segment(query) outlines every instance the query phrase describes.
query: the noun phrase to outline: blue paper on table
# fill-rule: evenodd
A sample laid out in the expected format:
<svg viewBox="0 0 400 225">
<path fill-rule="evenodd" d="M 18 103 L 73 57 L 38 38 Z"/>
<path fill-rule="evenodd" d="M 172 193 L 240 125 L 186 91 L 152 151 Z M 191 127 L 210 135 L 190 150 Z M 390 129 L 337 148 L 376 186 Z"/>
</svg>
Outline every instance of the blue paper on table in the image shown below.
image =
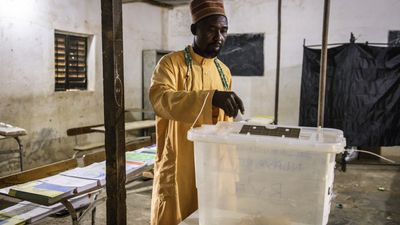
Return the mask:
<svg viewBox="0 0 400 225">
<path fill-rule="evenodd" d="M 61 186 L 59 185 L 46 183 L 42 183 L 35 186 L 35 188 L 37 188 L 47 190 L 53 191 L 60 192 L 64 193 L 69 192 L 75 188 L 71 187 Z"/>
<path fill-rule="evenodd" d="M 18 198 L 45 205 L 50 205 L 64 198 L 73 194 L 75 188 L 52 184 L 44 183 L 40 181 L 33 181 L 27 183 L 14 186 L 9 189 L 9 195 Z"/>
<path fill-rule="evenodd" d="M 89 190 L 94 189 L 99 186 L 97 181 L 94 179 L 87 179 L 75 177 L 67 176 L 65 176 L 61 174 L 57 174 L 57 175 L 52 176 L 41 179 L 39 180 L 45 183 L 59 185 L 67 187 L 71 187 L 75 188 L 75 193 L 80 193 Z"/>
</svg>

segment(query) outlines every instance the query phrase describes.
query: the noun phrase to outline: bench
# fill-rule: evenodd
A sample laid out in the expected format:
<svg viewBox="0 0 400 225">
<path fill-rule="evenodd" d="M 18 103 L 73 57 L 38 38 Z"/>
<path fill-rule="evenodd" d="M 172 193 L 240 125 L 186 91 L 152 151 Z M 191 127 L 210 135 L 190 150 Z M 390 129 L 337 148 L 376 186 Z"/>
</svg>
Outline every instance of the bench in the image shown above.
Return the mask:
<svg viewBox="0 0 400 225">
<path fill-rule="evenodd" d="M 68 129 L 67 132 L 67 136 L 75 136 L 75 139 L 76 145 L 73 150 L 75 151 L 73 158 L 76 158 L 77 155 L 82 152 L 85 152 L 99 148 L 103 148 L 104 146 L 104 141 L 96 142 L 97 143 L 92 143 L 78 144 L 78 141 L 77 136 L 80 135 L 87 134 L 95 132 L 91 128 L 99 126 L 102 126 L 102 124 L 96 124 L 98 125 L 86 126 Z"/>
<path fill-rule="evenodd" d="M 77 144 L 73 149 L 75 152 L 72 158 L 76 158 L 81 155 L 86 154 L 92 151 L 93 150 L 100 150 L 104 151 L 105 144 L 103 140 L 98 142 L 87 143 L 81 144 Z M 73 128 L 67 130 L 67 136 L 75 136 L 76 138 L 76 143 L 78 143 L 77 136 L 80 135 L 92 133 L 98 133 L 99 131 L 93 128 L 103 127 L 103 124 L 99 124 L 97 125 L 85 126 L 81 127 Z M 132 137 L 126 137 L 125 144 L 126 142 L 127 150 L 132 149 L 130 150 L 134 150 L 128 146 L 130 146 L 135 143 L 153 139 L 149 136 L 140 137 L 136 137 L 130 136 Z"/>
</svg>

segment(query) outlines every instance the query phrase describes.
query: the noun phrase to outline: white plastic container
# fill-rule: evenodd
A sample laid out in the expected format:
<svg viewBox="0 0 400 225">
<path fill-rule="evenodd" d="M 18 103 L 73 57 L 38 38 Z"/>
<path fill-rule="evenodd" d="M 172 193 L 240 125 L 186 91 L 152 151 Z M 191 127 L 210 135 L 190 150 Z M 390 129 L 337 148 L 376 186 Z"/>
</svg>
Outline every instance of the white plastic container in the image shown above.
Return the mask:
<svg viewBox="0 0 400 225">
<path fill-rule="evenodd" d="M 216 125 L 205 125 L 199 128 L 191 129 L 188 133 L 188 139 L 194 141 L 196 178 L 196 184 L 198 191 L 200 225 L 323 225 L 327 224 L 329 214 L 334 174 L 335 155 L 344 151 L 345 141 L 342 131 L 328 128 L 292 127 L 301 129 L 299 138 L 277 137 L 239 133 L 245 123 L 235 123 L 221 122 Z M 265 125 L 271 130 L 277 127 L 272 125 Z"/>
</svg>

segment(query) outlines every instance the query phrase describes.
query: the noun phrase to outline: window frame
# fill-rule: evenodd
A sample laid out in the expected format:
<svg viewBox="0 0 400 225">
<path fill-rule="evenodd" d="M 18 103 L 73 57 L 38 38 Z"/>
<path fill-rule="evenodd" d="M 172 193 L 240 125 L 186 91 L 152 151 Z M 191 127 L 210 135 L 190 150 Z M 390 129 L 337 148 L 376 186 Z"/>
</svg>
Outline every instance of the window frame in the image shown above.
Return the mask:
<svg viewBox="0 0 400 225">
<path fill-rule="evenodd" d="M 61 92 L 66 91 L 79 90 L 83 91 L 88 90 L 88 51 L 89 37 L 80 35 L 72 34 L 68 34 L 60 32 L 55 32 L 54 49 L 55 71 L 54 75 L 55 79 L 55 86 L 54 88 L 55 92 Z"/>
</svg>

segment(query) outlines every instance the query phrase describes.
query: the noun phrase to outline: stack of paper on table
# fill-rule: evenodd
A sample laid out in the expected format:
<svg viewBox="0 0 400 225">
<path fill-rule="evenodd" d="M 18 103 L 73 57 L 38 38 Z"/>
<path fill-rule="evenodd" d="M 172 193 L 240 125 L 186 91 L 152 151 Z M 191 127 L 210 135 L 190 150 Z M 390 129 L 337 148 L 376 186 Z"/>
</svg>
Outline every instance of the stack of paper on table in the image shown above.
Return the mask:
<svg viewBox="0 0 400 225">
<path fill-rule="evenodd" d="M 80 168 L 77 168 L 63 172 L 59 175 L 65 176 L 83 179 L 92 180 L 96 180 L 99 186 L 104 186 L 106 181 L 106 168 L 105 161 L 97 163 L 94 163 L 88 166 Z M 154 164 L 154 155 L 148 154 L 137 153 L 133 156 L 127 153 L 126 166 L 126 174 L 129 175 L 132 173 L 141 171 L 151 160 Z M 135 155 L 140 154 L 140 156 Z"/>
<path fill-rule="evenodd" d="M 156 150 L 155 145 L 154 146 L 146 147 L 134 151 L 128 152 L 126 153 L 127 181 L 134 178 L 135 177 L 139 174 L 149 169 L 154 163 L 156 154 Z M 129 168 L 132 164 L 138 167 L 131 170 L 136 173 L 129 174 L 128 172 Z"/>
<path fill-rule="evenodd" d="M 126 161 L 126 175 L 128 175 L 132 173 L 137 171 L 141 171 L 146 165 L 147 164 L 143 162 L 131 161 Z"/>
<path fill-rule="evenodd" d="M 94 179 L 84 179 L 75 177 L 65 176 L 59 174 L 49 177 L 45 178 L 31 182 L 23 184 L 0 189 L 0 194 L 13 196 L 21 199 L 28 200 L 39 203 L 39 204 L 50 205 L 58 201 L 62 198 L 67 197 L 73 194 L 80 193 L 87 191 L 94 190 L 101 187 L 98 181 Z"/>
<path fill-rule="evenodd" d="M 154 164 L 155 158 L 155 154 L 149 153 L 145 153 L 136 151 L 132 151 L 130 152 L 126 152 L 126 161 L 128 165 L 130 161 L 131 162 L 142 162 L 148 164 L 146 165 Z"/>
<path fill-rule="evenodd" d="M 30 182 L 13 186 L 9 188 L 8 195 L 21 199 L 27 200 L 36 203 L 44 205 L 51 205 L 61 200 L 62 199 L 73 195 L 75 188 L 73 187 L 68 187 L 59 185 L 51 184 L 39 181 L 32 181 Z"/>
<path fill-rule="evenodd" d="M 97 181 L 93 179 L 85 179 L 76 177 L 66 176 L 60 174 L 49 177 L 38 180 L 49 184 L 62 185 L 60 186 L 70 187 L 74 188 L 74 193 L 80 193 L 89 190 L 94 189 L 99 186 Z"/>
<path fill-rule="evenodd" d="M 33 223 L 41 219 L 65 209 L 65 207 L 60 203 L 55 204 L 51 206 L 45 206 L 37 204 L 27 201 L 23 201 L 15 205 L 7 208 L 0 211 L 0 225 L 7 224 L 14 224 Z M 90 200 L 87 194 L 86 196 L 81 196 L 73 198 L 69 200 L 74 208 L 77 209 L 90 205 Z M 18 223 L 11 223 L 7 221 L 11 219 Z M 6 222 L 2 221 L 1 218 L 7 218 Z"/>
<path fill-rule="evenodd" d="M 7 136 L 17 136 L 26 135 L 26 130 L 21 128 L 12 126 L 12 125 L 0 122 L 0 135 Z"/>
<path fill-rule="evenodd" d="M 94 163 L 88 166 L 80 168 L 80 167 L 60 173 L 61 175 L 65 176 L 78 178 L 91 180 L 95 180 L 97 181 L 99 186 L 104 186 L 106 181 L 105 163 L 104 161 L 99 163 Z"/>
</svg>

